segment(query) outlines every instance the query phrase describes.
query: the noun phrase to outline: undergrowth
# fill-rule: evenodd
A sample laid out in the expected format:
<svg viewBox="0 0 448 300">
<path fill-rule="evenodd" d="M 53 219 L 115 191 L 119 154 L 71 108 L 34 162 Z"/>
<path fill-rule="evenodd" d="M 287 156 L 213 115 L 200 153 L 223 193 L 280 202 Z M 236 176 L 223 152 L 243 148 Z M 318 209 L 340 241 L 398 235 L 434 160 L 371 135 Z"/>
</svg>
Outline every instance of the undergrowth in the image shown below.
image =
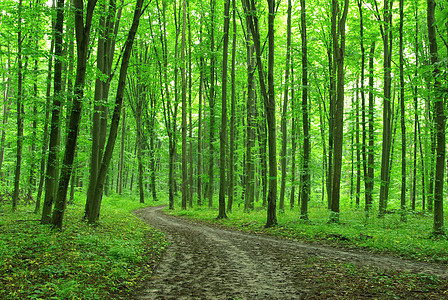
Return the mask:
<svg viewBox="0 0 448 300">
<path fill-rule="evenodd" d="M 0 299 L 123 299 L 128 297 L 143 281 L 149 277 L 159 256 L 166 246 L 163 234 L 149 227 L 135 217 L 130 211 L 149 205 L 138 204 L 138 200 L 131 197 L 107 197 L 103 199 L 99 225 L 93 226 L 81 221 L 86 197 L 77 197 L 75 203 L 67 207 L 63 231 L 52 230 L 50 226 L 39 224 L 40 215 L 32 214 L 34 206 L 19 206 L 19 210 L 13 214 L 5 205 L 0 208 Z"/>
<path fill-rule="evenodd" d="M 291 209 L 287 208 L 282 212 L 277 212 L 278 225 L 270 228 L 264 228 L 266 221 L 266 209 L 258 205 L 253 211 L 244 212 L 243 205 L 235 205 L 231 213 L 227 213 L 228 219 L 216 220 L 218 212 L 216 208 L 208 208 L 201 206 L 185 210 L 177 209 L 173 211 L 166 209 L 167 213 L 183 216 L 219 225 L 235 228 L 243 231 L 256 232 L 309 242 L 325 243 L 341 247 L 362 249 L 375 252 L 392 254 L 398 256 L 416 260 L 448 264 L 448 242 L 446 237 L 436 238 L 432 237 L 432 216 L 428 214 L 406 212 L 406 222 L 401 221 L 400 211 L 392 211 L 383 218 L 379 219 L 376 211 L 372 210 L 368 218 L 363 209 L 354 209 L 344 208 L 345 213 L 340 213 L 340 223 L 328 223 L 329 217 L 329 211 L 321 205 L 314 204 L 309 206 L 309 221 L 300 220 L 300 211 L 296 208 Z"/>
</svg>

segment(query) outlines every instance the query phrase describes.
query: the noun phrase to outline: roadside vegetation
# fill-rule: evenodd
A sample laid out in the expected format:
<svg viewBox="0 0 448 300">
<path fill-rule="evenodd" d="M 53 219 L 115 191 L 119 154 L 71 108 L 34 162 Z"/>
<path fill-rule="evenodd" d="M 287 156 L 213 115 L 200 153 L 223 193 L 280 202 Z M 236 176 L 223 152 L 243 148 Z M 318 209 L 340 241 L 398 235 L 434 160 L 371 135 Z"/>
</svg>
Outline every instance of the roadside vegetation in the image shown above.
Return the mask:
<svg viewBox="0 0 448 300">
<path fill-rule="evenodd" d="M 0 209 L 0 299 L 127 299 L 144 281 L 150 277 L 157 261 L 166 246 L 163 234 L 149 227 L 132 214 L 133 210 L 150 205 L 140 204 L 138 198 L 132 196 L 122 197 L 104 197 L 101 212 L 101 219 L 96 227 L 81 221 L 84 210 L 85 196 L 79 196 L 68 208 L 63 230 L 54 230 L 48 225 L 40 225 L 40 215 L 33 214 L 34 205 L 19 206 L 17 211 L 12 213 L 9 206 L 3 204 Z"/>
<path fill-rule="evenodd" d="M 385 253 L 400 257 L 421 261 L 448 264 L 448 241 L 446 236 L 436 238 L 432 237 L 432 216 L 428 213 L 418 213 L 406 212 L 407 222 L 402 222 L 400 210 L 391 210 L 382 218 L 377 218 L 378 212 L 373 209 L 368 218 L 362 208 L 356 209 L 348 207 L 342 207 L 340 217 L 340 223 L 328 223 L 329 211 L 320 203 L 310 203 L 309 220 L 305 221 L 300 220 L 300 211 L 296 208 L 292 209 L 287 208 L 282 212 L 278 214 L 278 225 L 270 228 L 264 228 L 266 221 L 266 213 L 261 204 L 257 204 L 254 210 L 249 212 L 244 212 L 244 204 L 234 206 L 232 212 L 228 214 L 228 219 L 217 219 L 218 212 L 215 208 L 197 207 L 186 210 L 166 210 L 167 213 L 182 216 L 244 231 L 261 233 L 313 243 L 328 244 L 339 247 L 356 248 L 378 253 Z"/>
<path fill-rule="evenodd" d="M 432 215 L 417 213 L 407 213 L 407 222 L 400 222 L 400 212 L 392 210 L 381 219 L 377 219 L 377 211 L 371 211 L 371 215 L 367 218 L 363 209 L 342 208 L 348 213 L 340 213 L 340 223 L 328 223 L 329 210 L 317 203 L 312 203 L 309 212 L 310 221 L 299 220 L 299 209 L 288 209 L 278 214 L 278 226 L 265 228 L 266 218 L 265 209 L 258 205 L 253 211 L 244 212 L 243 204 L 234 206 L 232 212 L 227 214 L 229 219 L 217 219 L 218 212 L 216 208 L 197 207 L 184 210 L 165 210 L 166 214 L 176 215 L 198 222 L 245 232 L 270 235 L 317 245 L 324 245 L 354 250 L 358 249 L 366 252 L 388 254 L 408 259 L 448 265 L 448 242 L 445 236 L 436 238 L 432 235 Z M 393 267 L 386 264 L 381 268 L 366 265 L 361 266 L 344 259 L 339 260 L 310 255 L 305 261 L 291 261 L 295 274 L 309 289 L 314 298 L 319 299 L 448 299 L 448 279 L 426 274 L 418 274 L 395 271 Z"/>
</svg>

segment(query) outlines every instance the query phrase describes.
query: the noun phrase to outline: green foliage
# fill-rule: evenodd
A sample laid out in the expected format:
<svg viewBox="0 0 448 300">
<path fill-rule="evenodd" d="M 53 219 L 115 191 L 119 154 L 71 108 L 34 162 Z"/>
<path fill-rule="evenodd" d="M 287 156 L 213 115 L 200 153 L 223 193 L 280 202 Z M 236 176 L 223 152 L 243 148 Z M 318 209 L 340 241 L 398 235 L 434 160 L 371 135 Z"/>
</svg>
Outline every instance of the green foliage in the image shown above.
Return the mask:
<svg viewBox="0 0 448 300">
<path fill-rule="evenodd" d="M 231 227 L 243 231 L 264 233 L 291 239 L 335 245 L 345 247 L 354 247 L 381 253 L 388 253 L 403 257 L 424 261 L 448 263 L 447 239 L 431 239 L 432 225 L 431 215 L 427 214 L 409 213 L 407 217 L 408 222 L 404 223 L 400 221 L 400 211 L 392 211 L 382 219 L 376 218 L 377 212 L 373 210 L 368 218 L 363 210 L 357 210 L 346 208 L 341 209 L 340 218 L 340 223 L 328 223 L 329 211 L 322 205 L 310 205 L 309 217 L 310 221 L 299 221 L 299 209 L 287 209 L 278 216 L 279 226 L 266 229 L 264 228 L 266 213 L 262 206 L 249 213 L 245 213 L 242 206 L 234 207 L 232 213 L 228 214 L 229 219 L 216 220 L 217 213 L 216 209 L 209 209 L 202 207 L 179 211 L 169 211 L 169 213 L 187 217 L 219 225 Z"/>
<path fill-rule="evenodd" d="M 0 299 L 118 299 L 125 298 L 153 272 L 155 262 L 166 246 L 163 234 L 149 227 L 135 217 L 130 211 L 142 207 L 135 198 L 131 200 L 117 197 L 110 197 L 103 200 L 100 223 L 96 226 L 91 226 L 81 221 L 84 206 L 83 199 L 77 198 L 74 205 L 68 207 L 63 232 L 54 231 L 48 226 L 39 225 L 36 215 L 30 213 L 31 207 L 22 207 L 20 212 L 12 213 L 1 207 L 0 212 L 0 271 L 3 275 L 0 279 Z"/>
</svg>

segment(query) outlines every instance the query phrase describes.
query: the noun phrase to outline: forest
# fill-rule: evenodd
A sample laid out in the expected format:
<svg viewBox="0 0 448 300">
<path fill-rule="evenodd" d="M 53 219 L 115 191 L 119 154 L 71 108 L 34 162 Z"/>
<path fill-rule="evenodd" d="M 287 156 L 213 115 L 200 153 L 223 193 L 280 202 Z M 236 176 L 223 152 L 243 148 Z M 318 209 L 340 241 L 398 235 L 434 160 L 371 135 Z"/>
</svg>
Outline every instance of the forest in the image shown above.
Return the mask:
<svg viewBox="0 0 448 300">
<path fill-rule="evenodd" d="M 309 203 L 327 208 L 329 222 L 339 223 L 342 210 L 362 209 L 367 217 L 383 218 L 386 214 L 398 213 L 403 223 L 412 212 L 432 213 L 434 235 L 444 235 L 445 167 L 445 104 L 447 93 L 448 7 L 444 1 L 343 0 L 285 1 L 243 1 L 108 0 L 38 1 L 8 0 L 1 3 L 0 69 L 2 94 L 0 160 L 2 205 L 11 205 L 14 211 L 20 201 L 34 204 L 41 223 L 63 228 L 64 213 L 77 191 L 86 195 L 84 218 L 91 224 L 98 223 L 103 195 L 138 193 L 140 202 L 168 198 L 169 209 L 199 206 L 218 207 L 217 218 L 226 218 L 236 205 L 248 213 L 258 205 L 266 208 L 266 228 L 277 225 L 277 213 L 299 206 L 298 219 L 309 220 Z"/>
</svg>

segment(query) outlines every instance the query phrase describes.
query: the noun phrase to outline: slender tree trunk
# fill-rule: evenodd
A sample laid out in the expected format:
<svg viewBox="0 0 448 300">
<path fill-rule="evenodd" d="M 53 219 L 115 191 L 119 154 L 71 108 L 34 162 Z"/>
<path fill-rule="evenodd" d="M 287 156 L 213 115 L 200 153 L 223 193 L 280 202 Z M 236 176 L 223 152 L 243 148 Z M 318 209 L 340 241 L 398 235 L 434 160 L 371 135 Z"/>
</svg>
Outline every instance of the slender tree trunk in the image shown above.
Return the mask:
<svg viewBox="0 0 448 300">
<path fill-rule="evenodd" d="M 92 130 L 92 146 L 90 172 L 90 177 L 86 203 L 85 208 L 85 218 L 89 215 L 92 207 L 97 205 L 91 202 L 95 198 L 94 191 L 96 185 L 95 181 L 97 177 L 101 162 L 101 158 L 103 154 L 107 128 L 107 106 L 103 103 L 107 102 L 109 92 L 111 71 L 111 66 L 113 59 L 115 44 L 114 40 L 117 34 L 117 28 L 114 29 L 114 20 L 116 16 L 116 27 L 118 27 L 121 11 L 116 15 L 116 6 L 115 0 L 110 0 L 108 9 L 104 2 L 103 13 L 107 16 L 101 16 L 99 22 L 100 26 L 100 30 L 98 42 L 97 59 L 97 69 L 102 75 L 108 77 L 105 81 L 99 77 L 95 80 L 94 108 Z"/>
<path fill-rule="evenodd" d="M 229 128 L 230 132 L 229 155 L 228 197 L 227 212 L 231 212 L 232 208 L 235 190 L 234 189 L 234 176 L 235 164 L 234 160 L 235 156 L 235 120 L 236 110 L 235 105 L 236 99 L 235 79 L 236 57 L 236 0 L 232 0 L 232 17 L 233 25 L 232 46 L 231 81 L 231 112 Z"/>
<path fill-rule="evenodd" d="M 50 223 L 53 204 L 55 200 L 56 181 L 58 160 L 57 156 L 57 152 L 59 144 L 59 135 L 60 113 L 62 106 L 62 97 L 61 93 L 62 89 L 62 66 L 63 44 L 63 31 L 64 9 L 64 0 L 58 0 L 56 8 L 56 19 L 54 36 L 55 42 L 55 49 L 54 56 L 55 60 L 54 69 L 54 75 L 52 115 L 51 119 L 49 147 L 45 183 L 45 195 L 41 220 L 42 225 Z"/>
<path fill-rule="evenodd" d="M 23 76 L 22 53 L 22 0 L 19 0 L 18 7 L 18 44 L 17 59 L 18 67 L 17 74 L 18 78 L 17 89 L 17 139 L 16 162 L 14 182 L 14 190 L 12 200 L 12 210 L 16 211 L 19 199 L 20 185 L 21 165 L 22 159 L 23 137 L 23 116 L 24 112 L 23 97 Z"/>
<path fill-rule="evenodd" d="M 404 8 L 404 0 L 399 0 L 400 21 L 399 26 L 399 58 L 400 80 L 400 100 L 401 122 L 401 162 L 401 221 L 404 222 L 406 221 L 406 216 L 405 212 L 406 208 L 406 137 L 405 114 L 405 99 L 404 66 L 403 39 Z"/>
<path fill-rule="evenodd" d="M 214 25 L 215 9 L 216 1 L 214 0 L 210 0 L 211 11 L 210 40 L 210 51 L 211 55 L 210 62 L 210 88 L 209 103 L 210 113 L 209 120 L 210 118 L 209 139 L 209 154 L 208 187 L 207 194 L 208 202 L 208 206 L 211 207 L 213 206 L 214 177 L 214 146 L 213 144 L 215 139 L 214 135 L 215 129 L 215 70 L 215 60 L 216 62 L 215 54 Z"/>
<path fill-rule="evenodd" d="M 252 38 L 253 33 L 251 30 L 249 25 L 250 21 L 250 15 L 246 12 L 247 35 L 246 38 L 247 62 L 247 87 L 246 110 L 247 115 L 246 132 L 246 148 L 245 171 L 245 203 L 244 210 L 247 211 L 253 210 L 254 206 L 255 184 L 255 167 L 253 153 L 253 148 L 255 145 L 255 103 L 255 79 L 254 77 L 255 67 L 254 48 Z"/>
<path fill-rule="evenodd" d="M 302 56 L 302 113 L 303 133 L 304 137 L 303 144 L 303 158 L 302 183 L 301 212 L 300 218 L 303 220 L 308 220 L 308 203 L 310 199 L 311 186 L 310 177 L 309 161 L 310 159 L 310 134 L 309 130 L 308 107 L 308 69 L 307 46 L 307 37 L 306 14 L 306 5 L 305 0 L 301 0 L 301 26 Z"/>
<path fill-rule="evenodd" d="M 330 222 L 339 222 L 340 182 L 341 178 L 342 160 L 343 130 L 344 102 L 344 79 L 345 75 L 344 70 L 345 44 L 345 27 L 348 10 L 348 0 L 344 0 L 344 4 L 343 13 L 339 19 L 340 12 L 338 0 L 333 0 L 332 20 L 337 28 L 336 35 L 333 31 L 333 45 L 334 57 L 337 71 L 336 100 L 334 118 L 334 145 L 332 186 L 331 213 Z"/>
<path fill-rule="evenodd" d="M 198 160 L 197 167 L 197 205 L 200 206 L 202 205 L 202 177 L 201 179 L 202 173 L 202 108 L 203 86 L 204 74 L 203 69 L 204 65 L 203 64 L 203 56 L 200 59 L 200 77 L 199 88 L 198 111 L 198 126 L 197 149 L 197 162 Z"/>
<path fill-rule="evenodd" d="M 193 141 L 192 106 L 192 81 L 193 77 L 192 72 L 192 39 L 190 17 L 190 6 L 189 2 L 187 3 L 188 7 L 187 21 L 188 23 L 188 38 L 189 42 L 188 59 L 188 76 L 189 94 L 188 98 L 189 130 L 189 141 L 188 139 L 189 149 L 188 161 L 189 169 L 188 173 L 189 181 L 189 194 L 188 198 L 189 202 L 189 207 L 193 207 Z"/>
<path fill-rule="evenodd" d="M 94 106 L 92 125 L 91 132 L 92 130 L 92 146 L 90 162 L 90 173 L 89 186 L 87 194 L 87 199 L 85 207 L 85 217 L 89 217 L 88 216 L 92 207 L 92 200 L 96 182 L 95 181 L 97 177 L 102 152 L 100 154 L 100 136 L 101 126 L 100 122 L 101 114 L 101 105 L 104 100 L 103 95 L 103 85 L 100 76 L 98 76 L 95 81 Z M 96 66 L 98 71 L 103 75 L 105 72 L 104 60 L 105 54 L 104 44 L 105 44 L 106 31 L 105 26 L 106 22 L 105 15 L 107 7 L 105 3 L 101 3 L 101 16 L 99 20 L 99 36 L 97 50 L 97 55 Z"/>
<path fill-rule="evenodd" d="M 98 220 L 101 202 L 101 195 L 104 185 L 104 183 L 113 152 L 118 131 L 119 124 L 123 101 L 124 92 L 125 88 L 127 71 L 131 54 L 132 47 L 139 24 L 140 17 L 142 13 L 143 0 L 137 0 L 136 6 L 134 12 L 133 21 L 126 40 L 122 59 L 115 103 L 108 139 L 96 182 L 95 193 L 96 199 L 94 199 L 93 203 L 98 203 L 99 205 L 94 206 L 91 216 L 96 218 L 89 218 L 89 223 L 96 223 Z"/>
<path fill-rule="evenodd" d="M 334 120 L 336 97 L 336 84 L 335 75 L 336 71 L 335 66 L 333 55 L 333 40 L 334 39 L 330 38 L 330 44 L 327 50 L 327 53 L 329 65 L 328 67 L 329 71 L 329 101 L 328 124 L 329 129 L 328 146 L 328 161 L 327 184 L 327 196 L 328 208 L 330 211 L 332 207 L 333 173 L 333 164 L 334 142 Z M 336 34 L 336 26 L 335 22 L 332 22 L 332 33 Z"/>
<path fill-rule="evenodd" d="M 391 101 L 391 62 L 392 40 L 392 6 L 393 0 L 386 0 L 384 3 L 383 15 L 384 31 L 382 29 L 383 45 L 383 52 L 384 56 L 383 61 L 384 83 L 383 106 L 383 124 L 382 145 L 381 168 L 380 194 L 379 199 L 379 218 L 383 217 L 387 208 L 389 185 L 389 177 L 391 149 L 392 128 L 391 123 L 392 118 Z"/>
<path fill-rule="evenodd" d="M 428 31 L 429 47 L 431 62 L 433 68 L 434 86 L 433 84 L 434 102 L 435 100 L 434 109 L 437 147 L 436 148 L 436 163 L 434 189 L 434 225 L 433 230 L 434 235 L 444 235 L 443 203 L 443 190 L 445 166 L 445 151 L 446 146 L 445 137 L 445 105 L 443 95 L 439 89 L 441 84 L 438 78 L 440 72 L 437 65 L 438 61 L 438 52 L 435 28 L 435 0 L 427 0 L 427 21 Z"/>
<path fill-rule="evenodd" d="M 222 78 L 222 100 L 221 119 L 220 142 L 220 181 L 219 204 L 219 213 L 217 217 L 219 219 L 227 218 L 226 211 L 225 202 L 226 190 L 227 186 L 226 175 L 226 157 L 228 136 L 227 127 L 227 82 L 228 50 L 230 19 L 230 0 L 226 0 L 225 4 L 224 13 L 224 25 L 223 48 Z"/>
<path fill-rule="evenodd" d="M 287 19 L 287 38 L 286 51 L 285 74 L 285 83 L 283 99 L 283 107 L 281 119 L 282 145 L 280 159 L 282 176 L 281 179 L 280 195 L 279 204 L 279 210 L 282 211 L 284 210 L 284 202 L 286 185 L 287 177 L 286 166 L 287 144 L 287 117 L 288 99 L 289 87 L 290 59 L 291 37 L 291 16 L 292 4 L 291 0 L 288 0 Z M 303 27 L 302 29 L 302 35 L 303 33 Z"/>
<path fill-rule="evenodd" d="M 118 176 L 117 191 L 118 195 L 122 195 L 123 189 L 123 175 L 124 155 L 125 142 L 126 132 L 126 110 L 127 109 L 123 108 L 122 113 L 122 130 L 121 135 L 120 156 L 120 160 L 119 165 Z"/>
<path fill-rule="evenodd" d="M 297 167 L 296 164 L 296 153 L 298 133 L 298 114 L 296 109 L 295 109 L 297 105 L 294 93 L 294 89 L 291 90 L 291 102 L 292 112 L 291 136 L 291 168 L 292 166 L 291 175 L 291 182 L 290 205 L 291 211 L 294 207 L 297 181 L 296 174 Z M 291 86 L 294 86 L 294 62 L 292 57 L 291 60 Z"/>
<path fill-rule="evenodd" d="M 181 51 L 181 70 L 182 92 L 182 153 L 182 208 L 184 211 L 187 207 L 189 191 L 188 183 L 188 173 L 187 150 L 187 96 L 186 98 L 187 88 L 185 66 L 185 52 L 186 36 L 186 32 L 187 12 L 186 14 L 187 7 L 186 0 L 182 0 L 182 17 L 183 15 L 182 24 Z"/>
<path fill-rule="evenodd" d="M 416 196 L 417 166 L 417 148 L 419 142 L 417 138 L 419 120 L 418 105 L 418 86 L 416 83 L 413 88 L 414 112 L 414 156 L 413 173 L 412 194 L 410 200 L 413 212 L 415 209 Z M 415 69 L 414 76 L 417 77 L 418 75 L 419 60 L 418 47 L 418 9 L 416 4 L 415 13 L 415 25 L 416 27 L 414 44 L 415 50 Z M 424 159 L 421 160 L 422 166 L 422 173 L 423 177 L 422 186 L 423 192 L 422 196 L 425 200 L 425 186 L 424 175 L 425 171 L 424 166 Z M 422 210 L 425 211 L 425 201 L 422 201 Z M 422 157 L 424 152 L 421 152 Z"/>
<path fill-rule="evenodd" d="M 75 28 L 77 44 L 77 68 L 72 107 L 71 111 L 67 137 L 63 162 L 60 174 L 57 194 L 51 222 L 54 226 L 61 229 L 67 201 L 66 197 L 75 154 L 83 101 L 87 62 L 88 48 L 94 8 L 95 8 L 97 0 L 89 0 L 87 4 L 86 15 L 84 18 L 84 5 L 82 0 L 74 0 L 75 14 Z"/>
<path fill-rule="evenodd" d="M 369 60 L 369 95 L 368 118 L 369 116 L 368 125 L 368 137 L 367 160 L 367 175 L 365 179 L 365 209 L 367 216 L 373 204 L 374 173 L 374 138 L 375 134 L 374 129 L 374 103 L 375 99 L 374 92 L 374 60 L 375 42 L 373 42 L 370 47 Z"/>
<path fill-rule="evenodd" d="M 250 5 L 246 2 L 247 11 L 251 10 L 249 21 L 249 25 L 252 35 L 256 52 L 257 66 L 259 77 L 260 87 L 266 113 L 266 117 L 268 126 L 269 167 L 269 187 L 267 199 L 267 219 L 265 227 L 271 227 L 277 224 L 276 210 L 277 194 L 277 165 L 276 142 L 275 100 L 274 81 L 274 31 L 275 9 L 275 0 L 268 0 L 269 13 L 268 20 L 268 44 L 269 48 L 268 55 L 268 69 L 267 73 L 268 83 L 268 87 L 266 86 L 265 77 L 265 72 L 261 58 L 262 57 L 260 36 L 257 13 L 257 9 L 254 0 L 251 0 Z"/>
</svg>

